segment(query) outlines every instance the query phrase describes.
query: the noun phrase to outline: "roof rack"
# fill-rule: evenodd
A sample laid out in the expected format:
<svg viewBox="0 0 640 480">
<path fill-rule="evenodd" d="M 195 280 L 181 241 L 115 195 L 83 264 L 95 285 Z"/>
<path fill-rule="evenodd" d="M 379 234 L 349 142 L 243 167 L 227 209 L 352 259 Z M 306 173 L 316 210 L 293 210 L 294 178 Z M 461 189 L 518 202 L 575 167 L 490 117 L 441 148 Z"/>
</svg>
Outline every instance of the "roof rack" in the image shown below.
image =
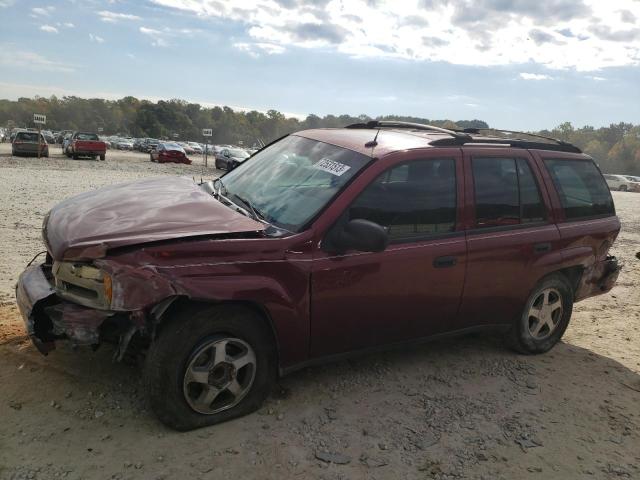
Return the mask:
<svg viewBox="0 0 640 480">
<path fill-rule="evenodd" d="M 556 144 L 545 142 L 528 141 L 519 139 L 513 139 L 481 137 L 475 138 L 469 141 L 461 141 L 456 138 L 442 138 L 431 141 L 429 145 L 442 147 L 449 146 L 460 146 L 465 145 L 470 146 L 474 145 L 488 147 L 492 146 L 499 147 L 510 147 L 526 149 L 557 151 L 572 153 L 583 153 L 580 149 L 572 144 L 566 143 Z"/>
<path fill-rule="evenodd" d="M 583 153 L 580 149 L 572 144 L 561 140 L 536 134 L 508 130 L 485 128 L 469 128 L 461 130 L 454 130 L 423 124 L 398 121 L 380 121 L 374 120 L 364 123 L 358 123 L 349 125 L 344 128 L 361 129 L 392 128 L 439 132 L 450 136 L 450 138 L 443 138 L 435 139 L 429 142 L 432 146 L 453 146 L 470 145 L 503 147 L 508 146 L 527 149 L 549 150 L 576 153 Z M 544 142 L 532 140 L 511 135 L 519 135 L 536 139 L 547 140 Z M 504 133 L 509 135 L 500 136 L 490 132 Z M 474 134 L 482 137 L 473 137 Z"/>
<path fill-rule="evenodd" d="M 484 132 L 495 132 L 507 134 L 512 135 L 510 134 L 524 135 L 527 137 L 539 138 L 542 139 L 547 140 L 556 144 L 561 145 L 574 146 L 569 143 L 556 138 L 530 133 L 518 131 L 514 131 L 501 129 L 485 128 L 467 128 L 461 131 L 463 132 L 473 134 L 481 134 Z M 499 138 L 508 139 L 513 137 L 497 137 Z M 521 138 L 515 138 L 518 140 L 525 140 L 527 139 Z"/>
<path fill-rule="evenodd" d="M 431 131 L 448 134 L 456 138 L 462 138 L 472 140 L 471 136 L 465 132 L 452 130 L 425 124 L 397 121 L 380 121 L 374 120 L 364 123 L 357 123 L 346 126 L 345 128 L 360 129 L 392 128 Z"/>
</svg>

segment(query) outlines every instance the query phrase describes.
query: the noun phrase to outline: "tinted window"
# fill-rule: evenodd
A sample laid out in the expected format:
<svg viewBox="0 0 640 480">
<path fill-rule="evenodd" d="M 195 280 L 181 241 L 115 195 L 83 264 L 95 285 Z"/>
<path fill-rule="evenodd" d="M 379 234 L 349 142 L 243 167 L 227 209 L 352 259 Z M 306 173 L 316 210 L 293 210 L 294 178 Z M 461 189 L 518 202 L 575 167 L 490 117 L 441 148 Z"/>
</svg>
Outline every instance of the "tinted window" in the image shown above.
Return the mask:
<svg viewBox="0 0 640 480">
<path fill-rule="evenodd" d="M 38 143 L 38 133 L 36 132 L 19 132 L 16 136 L 16 140 L 17 140 L 29 143 Z M 41 138 L 42 141 L 44 141 L 44 138 Z"/>
<path fill-rule="evenodd" d="M 596 165 L 592 161 L 559 159 L 544 160 L 557 190 L 567 219 L 572 219 L 608 215 L 615 215 L 615 210 L 612 198 L 608 187 Z"/>
<path fill-rule="evenodd" d="M 435 234 L 450 232 L 455 229 L 456 215 L 456 187 L 455 164 L 454 159 L 431 159 L 410 162 L 391 169 L 381 175 L 364 190 L 348 210 L 348 219 L 366 219 L 387 227 L 391 240 L 407 239 Z"/>
<path fill-rule="evenodd" d="M 474 182 L 476 214 L 476 224 L 479 228 L 521 224 L 544 221 L 546 217 L 546 211 L 541 199 L 537 184 L 526 159 L 498 158 L 473 158 L 472 163 Z"/>
<path fill-rule="evenodd" d="M 537 183 L 529 165 L 525 159 L 519 158 L 517 162 L 520 197 L 520 208 L 521 206 L 520 217 L 521 223 L 525 223 L 540 222 L 546 220 L 546 210 L 542 201 Z"/>
</svg>

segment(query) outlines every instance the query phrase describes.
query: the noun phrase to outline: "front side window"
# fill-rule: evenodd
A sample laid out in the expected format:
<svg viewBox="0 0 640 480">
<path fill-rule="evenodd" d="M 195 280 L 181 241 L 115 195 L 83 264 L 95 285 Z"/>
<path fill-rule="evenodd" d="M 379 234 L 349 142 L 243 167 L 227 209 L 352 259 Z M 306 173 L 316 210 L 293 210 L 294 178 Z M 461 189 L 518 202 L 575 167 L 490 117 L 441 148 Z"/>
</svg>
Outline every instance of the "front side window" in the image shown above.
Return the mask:
<svg viewBox="0 0 640 480">
<path fill-rule="evenodd" d="M 391 241 L 404 240 L 451 232 L 455 230 L 456 216 L 456 184 L 455 163 L 454 159 L 430 159 L 413 161 L 390 169 L 378 177 L 362 192 L 349 208 L 347 220 L 364 219 L 372 221 L 386 227 Z"/>
<path fill-rule="evenodd" d="M 474 157 L 472 161 L 475 197 L 476 227 L 481 228 L 515 225 L 540 222 L 546 220 L 546 210 L 542 202 L 538 186 L 528 163 L 524 158 L 494 158 Z"/>
<path fill-rule="evenodd" d="M 340 147 L 294 135 L 291 135 L 257 152 L 249 161 L 243 162 L 236 168 L 222 177 L 224 195 L 240 205 L 247 201 L 269 222 L 281 228 L 294 232 L 301 231 L 342 189 L 352 178 L 360 172 L 371 159 L 365 155 Z"/>
<path fill-rule="evenodd" d="M 614 203 L 607 185 L 596 165 L 591 160 L 546 159 L 544 162 L 551 176 L 557 191 L 567 219 L 575 219 L 602 216 L 615 215 Z"/>
</svg>

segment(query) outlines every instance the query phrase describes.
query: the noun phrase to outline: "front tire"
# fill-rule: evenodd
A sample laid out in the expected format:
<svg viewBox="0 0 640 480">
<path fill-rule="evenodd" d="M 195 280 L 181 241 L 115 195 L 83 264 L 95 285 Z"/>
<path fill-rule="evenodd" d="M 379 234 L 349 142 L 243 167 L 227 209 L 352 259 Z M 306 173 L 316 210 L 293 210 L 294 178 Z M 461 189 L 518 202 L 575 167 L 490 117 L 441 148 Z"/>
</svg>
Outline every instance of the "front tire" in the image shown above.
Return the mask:
<svg viewBox="0 0 640 480">
<path fill-rule="evenodd" d="M 236 306 L 194 306 L 186 309 L 168 320 L 149 349 L 144 368 L 143 379 L 150 406 L 162 423 L 177 430 L 186 431 L 223 422 L 252 412 L 259 408 L 268 395 L 276 376 L 276 350 L 270 329 L 262 317 L 249 309 Z"/>
<path fill-rule="evenodd" d="M 626 192 L 628 189 L 627 185 L 622 185 L 619 187 L 619 191 L 624 192 Z"/>
<path fill-rule="evenodd" d="M 573 304 L 573 291 L 565 276 L 559 274 L 555 274 L 545 278 L 534 288 L 525 305 L 523 312 L 507 333 L 507 342 L 515 350 L 524 354 L 537 354 L 547 352 L 559 342 L 567 328 L 571 317 Z"/>
</svg>

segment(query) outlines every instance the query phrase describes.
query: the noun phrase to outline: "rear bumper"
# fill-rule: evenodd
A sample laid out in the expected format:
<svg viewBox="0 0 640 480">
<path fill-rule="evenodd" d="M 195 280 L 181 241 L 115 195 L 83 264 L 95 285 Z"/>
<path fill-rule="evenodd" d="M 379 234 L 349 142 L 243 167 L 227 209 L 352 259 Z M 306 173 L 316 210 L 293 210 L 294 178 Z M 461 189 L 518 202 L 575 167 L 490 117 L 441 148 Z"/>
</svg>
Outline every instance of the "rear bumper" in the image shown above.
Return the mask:
<svg viewBox="0 0 640 480">
<path fill-rule="evenodd" d="M 20 276 L 16 288 L 16 300 L 28 334 L 36 347 L 42 354 L 46 355 L 55 348 L 55 341 L 61 339 L 68 339 L 77 345 L 96 345 L 100 343 L 100 327 L 106 320 L 115 315 L 115 312 L 98 310 L 85 307 L 63 300 L 56 295 L 51 279 L 51 267 L 44 264 L 29 266 Z"/>
<path fill-rule="evenodd" d="M 586 298 L 609 292 L 614 286 L 620 273 L 621 267 L 616 257 L 612 256 L 608 256 L 605 260 L 598 262 L 591 267 L 586 269 L 582 276 L 580 283 L 576 292 L 575 301 L 582 300 Z"/>
<path fill-rule="evenodd" d="M 81 156 L 92 156 L 105 155 L 107 151 L 103 150 L 78 150 L 74 151 L 75 154 Z"/>
<path fill-rule="evenodd" d="M 13 145 L 12 148 L 13 152 L 17 153 L 30 154 L 37 155 L 38 151 L 38 144 L 23 144 L 21 145 Z M 41 148 L 41 153 L 45 153 L 48 152 L 48 146 L 44 145 Z"/>
</svg>

